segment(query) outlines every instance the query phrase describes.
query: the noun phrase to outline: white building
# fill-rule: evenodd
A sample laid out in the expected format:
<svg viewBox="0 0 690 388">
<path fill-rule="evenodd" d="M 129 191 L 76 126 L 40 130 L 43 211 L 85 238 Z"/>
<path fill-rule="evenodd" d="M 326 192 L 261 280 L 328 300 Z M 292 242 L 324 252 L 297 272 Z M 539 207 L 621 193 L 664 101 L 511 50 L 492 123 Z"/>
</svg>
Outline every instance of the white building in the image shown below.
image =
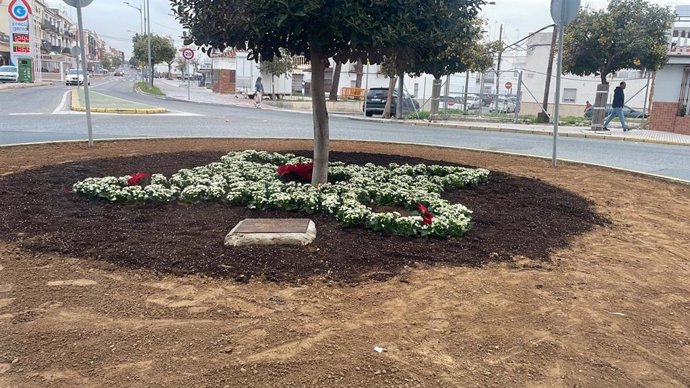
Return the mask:
<svg viewBox="0 0 690 388">
<path fill-rule="evenodd" d="M 690 6 L 678 6 L 676 10 L 678 18 L 669 34 L 669 58 L 667 63 L 656 73 L 654 87 L 652 108 L 649 125 L 650 129 L 686 134 L 690 134 L 690 117 L 688 110 L 690 102 Z"/>
</svg>

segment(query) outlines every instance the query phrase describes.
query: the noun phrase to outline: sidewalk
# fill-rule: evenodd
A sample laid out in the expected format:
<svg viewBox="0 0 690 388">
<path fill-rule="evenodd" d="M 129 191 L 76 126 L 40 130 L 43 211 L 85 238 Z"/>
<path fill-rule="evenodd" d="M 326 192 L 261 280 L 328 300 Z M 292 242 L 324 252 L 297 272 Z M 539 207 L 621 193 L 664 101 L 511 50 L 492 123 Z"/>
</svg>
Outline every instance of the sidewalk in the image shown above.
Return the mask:
<svg viewBox="0 0 690 388">
<path fill-rule="evenodd" d="M 254 107 L 253 100 L 239 94 L 221 94 L 212 92 L 212 90 L 204 87 L 199 87 L 197 82 L 192 81 L 188 91 L 188 86 L 186 81 L 161 79 L 154 80 L 154 85 L 160 88 L 167 98 L 181 101 L 208 104 L 233 106 Z M 261 106 L 263 108 L 268 106 Z"/>
<path fill-rule="evenodd" d="M 627 132 L 623 132 L 622 128 L 612 127 L 610 132 L 596 132 L 588 130 L 588 127 L 576 126 L 559 126 L 559 137 L 572 137 L 616 140 L 665 144 L 690 145 L 690 135 L 685 135 L 667 132 L 637 129 Z M 240 94 L 232 95 L 214 93 L 209 89 L 197 86 L 193 81 L 189 91 L 190 100 L 188 100 L 187 82 L 175 80 L 156 79 L 155 84 L 171 99 L 208 104 L 249 107 L 254 108 L 254 101 Z M 406 120 L 398 122 L 413 125 L 502 132 L 517 133 L 524 133 L 553 136 L 553 125 L 479 122 L 445 121 L 438 121 L 431 123 L 424 120 Z M 278 102 L 266 101 L 262 104 L 262 109 L 284 109 L 304 111 L 305 104 L 295 103 L 283 100 Z M 391 120 L 379 118 L 366 118 L 360 113 L 344 113 L 353 120 L 378 121 L 388 124 Z M 329 113 L 336 113 L 330 108 Z"/>
</svg>

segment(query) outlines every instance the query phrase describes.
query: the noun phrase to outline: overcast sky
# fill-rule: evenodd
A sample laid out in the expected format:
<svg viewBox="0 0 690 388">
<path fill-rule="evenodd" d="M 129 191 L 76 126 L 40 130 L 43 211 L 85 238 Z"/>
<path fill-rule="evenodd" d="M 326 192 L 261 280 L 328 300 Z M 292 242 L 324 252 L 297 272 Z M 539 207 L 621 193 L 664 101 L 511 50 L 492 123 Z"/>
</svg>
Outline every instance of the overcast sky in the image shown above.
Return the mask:
<svg viewBox="0 0 690 388">
<path fill-rule="evenodd" d="M 497 5 L 485 5 L 482 13 L 489 21 L 489 32 L 492 39 L 497 39 L 500 24 L 504 25 L 504 39 L 505 43 L 511 43 L 544 26 L 552 23 L 550 15 L 550 0 L 493 0 Z M 141 19 L 138 11 L 125 5 L 121 0 L 94 0 L 91 5 L 83 9 L 84 24 L 85 28 L 95 30 L 110 46 L 124 51 L 128 58 L 131 52 L 131 38 L 134 32 L 141 31 Z M 151 14 L 151 28 L 154 34 L 172 36 L 176 41 L 176 45 L 181 46 L 182 42 L 180 38 L 182 28 L 172 16 L 169 1 L 165 0 L 150 0 Z M 76 23 L 76 10 L 64 4 L 62 0 L 47 0 L 54 7 L 63 7 Z M 685 4 L 690 4 L 690 0 L 652 0 L 652 3 L 671 6 Z M 582 6 L 588 4 L 595 8 L 603 8 L 608 4 L 608 0 L 582 0 Z M 131 0 L 130 4 L 140 7 L 144 0 Z"/>
</svg>

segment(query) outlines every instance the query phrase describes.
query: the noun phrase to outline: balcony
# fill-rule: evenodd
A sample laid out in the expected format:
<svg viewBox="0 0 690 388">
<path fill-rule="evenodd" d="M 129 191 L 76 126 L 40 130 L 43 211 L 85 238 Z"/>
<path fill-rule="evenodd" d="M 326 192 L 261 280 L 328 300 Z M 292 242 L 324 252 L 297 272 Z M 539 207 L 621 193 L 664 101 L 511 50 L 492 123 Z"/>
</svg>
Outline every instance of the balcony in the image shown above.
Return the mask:
<svg viewBox="0 0 690 388">
<path fill-rule="evenodd" d="M 690 18 L 680 18 L 675 22 L 670 34 L 668 50 L 669 57 L 676 57 L 680 56 L 683 57 L 690 56 Z"/>
</svg>

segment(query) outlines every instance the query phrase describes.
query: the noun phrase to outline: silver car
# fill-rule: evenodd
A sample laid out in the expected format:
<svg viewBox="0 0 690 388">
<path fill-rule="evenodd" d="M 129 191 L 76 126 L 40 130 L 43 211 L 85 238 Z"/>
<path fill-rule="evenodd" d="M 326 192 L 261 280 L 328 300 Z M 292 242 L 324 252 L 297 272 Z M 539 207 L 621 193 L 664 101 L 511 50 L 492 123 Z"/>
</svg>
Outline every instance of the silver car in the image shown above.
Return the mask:
<svg viewBox="0 0 690 388">
<path fill-rule="evenodd" d="M 4 83 L 7 82 L 18 82 L 18 74 L 17 67 L 9 65 L 5 66 L 0 66 L 0 82 Z"/>
</svg>

